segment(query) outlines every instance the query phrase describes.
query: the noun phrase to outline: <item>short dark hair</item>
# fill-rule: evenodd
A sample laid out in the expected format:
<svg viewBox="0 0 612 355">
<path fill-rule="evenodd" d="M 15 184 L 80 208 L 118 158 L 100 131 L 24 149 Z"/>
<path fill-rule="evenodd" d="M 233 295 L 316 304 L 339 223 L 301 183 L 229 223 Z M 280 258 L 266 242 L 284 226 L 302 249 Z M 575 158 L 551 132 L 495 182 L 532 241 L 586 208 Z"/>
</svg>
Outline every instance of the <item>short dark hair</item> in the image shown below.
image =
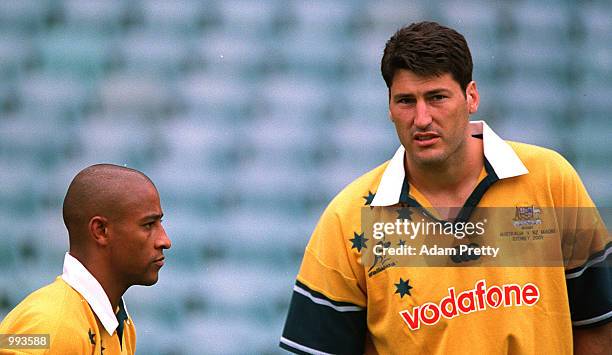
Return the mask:
<svg viewBox="0 0 612 355">
<path fill-rule="evenodd" d="M 429 22 L 425 21 L 412 24 L 400 29 L 387 41 L 381 63 L 381 72 L 388 88 L 390 89 L 395 74 L 398 69 L 406 69 L 420 76 L 430 77 L 450 73 L 455 81 L 457 81 L 464 91 L 472 80 L 473 63 L 470 51 L 464 36 L 452 29 L 441 25 L 435 22 Z"/>
</svg>

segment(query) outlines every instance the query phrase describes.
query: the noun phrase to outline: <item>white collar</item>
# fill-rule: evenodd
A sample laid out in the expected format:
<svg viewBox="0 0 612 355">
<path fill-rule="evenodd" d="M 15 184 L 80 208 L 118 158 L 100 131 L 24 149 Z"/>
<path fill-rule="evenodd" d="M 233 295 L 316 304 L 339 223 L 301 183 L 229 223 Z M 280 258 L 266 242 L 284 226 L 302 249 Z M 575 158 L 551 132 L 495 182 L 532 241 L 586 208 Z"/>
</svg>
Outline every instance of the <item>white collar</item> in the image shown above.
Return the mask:
<svg viewBox="0 0 612 355">
<path fill-rule="evenodd" d="M 483 121 L 474 121 L 469 123 L 472 135 L 482 134 L 484 154 L 499 179 L 503 179 L 523 175 L 528 173 L 527 169 L 516 154 L 509 144 L 502 139 Z M 404 160 L 405 148 L 400 145 L 384 172 L 373 200 L 370 206 L 388 206 L 396 204 L 399 202 L 405 175 L 404 164 Z"/>
<path fill-rule="evenodd" d="M 62 278 L 65 282 L 82 295 L 89 304 L 96 315 L 110 336 L 112 336 L 118 326 L 118 321 L 112 307 L 107 295 L 98 281 L 78 260 L 66 252 L 64 261 Z M 121 302 L 126 313 L 125 303 L 122 297 Z"/>
</svg>

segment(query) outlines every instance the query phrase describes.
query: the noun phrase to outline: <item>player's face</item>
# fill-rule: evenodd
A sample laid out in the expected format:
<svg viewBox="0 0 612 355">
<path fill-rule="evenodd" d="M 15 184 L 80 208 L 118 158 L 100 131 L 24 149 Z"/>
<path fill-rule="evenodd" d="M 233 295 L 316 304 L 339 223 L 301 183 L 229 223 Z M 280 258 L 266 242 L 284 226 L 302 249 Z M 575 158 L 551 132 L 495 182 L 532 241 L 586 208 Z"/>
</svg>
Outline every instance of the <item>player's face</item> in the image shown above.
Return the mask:
<svg viewBox="0 0 612 355">
<path fill-rule="evenodd" d="M 113 265 L 112 266 L 117 278 L 121 279 L 128 287 L 132 285 L 154 285 L 158 279 L 158 273 L 164 262 L 163 250 L 171 247 L 171 243 L 161 223 L 161 219 L 163 215 L 157 190 L 151 183 L 142 183 L 126 185 L 126 197 L 125 202 L 121 208 L 121 214 L 114 222 L 109 224 L 112 241 L 111 241 Z"/>
<path fill-rule="evenodd" d="M 394 123 L 400 141 L 405 148 L 408 160 L 419 166 L 437 166 L 457 162 L 448 159 L 452 157 L 458 158 L 459 162 L 469 134 L 468 128 L 469 114 L 475 112 L 478 106 L 478 95 L 475 82 L 471 82 L 464 93 L 459 84 L 453 79 L 451 74 L 447 73 L 440 76 L 426 77 L 419 76 L 408 70 L 398 70 L 394 76 L 390 90 L 389 112 L 391 119 Z"/>
</svg>

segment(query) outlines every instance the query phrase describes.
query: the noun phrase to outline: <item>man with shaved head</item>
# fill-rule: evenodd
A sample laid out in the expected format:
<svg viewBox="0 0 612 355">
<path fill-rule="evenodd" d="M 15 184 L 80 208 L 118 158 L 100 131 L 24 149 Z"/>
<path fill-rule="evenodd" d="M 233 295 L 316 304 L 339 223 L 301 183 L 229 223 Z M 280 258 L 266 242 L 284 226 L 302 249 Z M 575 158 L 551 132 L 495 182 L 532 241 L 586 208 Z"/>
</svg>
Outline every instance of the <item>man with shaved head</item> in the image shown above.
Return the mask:
<svg viewBox="0 0 612 355">
<path fill-rule="evenodd" d="M 63 205 L 63 219 L 69 234 L 70 250 L 65 254 L 63 273 L 51 284 L 32 293 L 11 311 L 0 325 L 0 334 L 5 334 L 4 340 L 0 338 L 0 345 L 9 347 L 8 338 L 12 337 L 13 346 L 17 343 L 25 344 L 11 350 L 0 347 L 2 354 L 42 353 L 61 354 L 134 354 L 136 344 L 134 324 L 128 314 L 122 296 L 131 285 L 154 285 L 158 279 L 158 273 L 164 262 L 163 250 L 170 248 L 171 243 L 161 223 L 163 214 L 157 189 L 147 176 L 134 169 L 108 164 L 100 164 L 88 167 L 77 174 L 69 186 Z"/>
</svg>

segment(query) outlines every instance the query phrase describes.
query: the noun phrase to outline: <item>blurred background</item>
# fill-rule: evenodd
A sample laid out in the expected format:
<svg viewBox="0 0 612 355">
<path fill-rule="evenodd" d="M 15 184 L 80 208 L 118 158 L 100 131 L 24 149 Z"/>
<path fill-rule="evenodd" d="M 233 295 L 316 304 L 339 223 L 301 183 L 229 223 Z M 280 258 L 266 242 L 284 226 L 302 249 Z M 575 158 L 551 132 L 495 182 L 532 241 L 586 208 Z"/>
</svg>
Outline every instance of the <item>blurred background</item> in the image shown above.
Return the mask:
<svg viewBox="0 0 612 355">
<path fill-rule="evenodd" d="M 61 204 L 69 182 L 76 173 L 92 163 L 108 162 L 136 168 L 150 176 L 161 192 L 166 229 L 174 244 L 156 287 L 132 287 L 126 294 L 128 309 L 137 324 L 139 354 L 275 354 L 295 278 L 307 240 L 327 202 L 348 182 L 390 158 L 399 144 L 387 115 L 387 91 L 378 69 L 385 42 L 403 24 L 428 19 L 453 27 L 465 35 L 472 50 L 482 105 L 474 119 L 485 119 L 504 138 L 546 146 L 560 151 L 577 169 L 597 205 L 612 207 L 610 180 L 612 85 L 612 4 L 608 1 L 399 1 L 173 0 L 135 1 L 105 0 L 1 0 L 0 9 L 0 317 L 4 317 L 23 297 L 60 275 L 68 238 L 61 219 Z"/>
</svg>

